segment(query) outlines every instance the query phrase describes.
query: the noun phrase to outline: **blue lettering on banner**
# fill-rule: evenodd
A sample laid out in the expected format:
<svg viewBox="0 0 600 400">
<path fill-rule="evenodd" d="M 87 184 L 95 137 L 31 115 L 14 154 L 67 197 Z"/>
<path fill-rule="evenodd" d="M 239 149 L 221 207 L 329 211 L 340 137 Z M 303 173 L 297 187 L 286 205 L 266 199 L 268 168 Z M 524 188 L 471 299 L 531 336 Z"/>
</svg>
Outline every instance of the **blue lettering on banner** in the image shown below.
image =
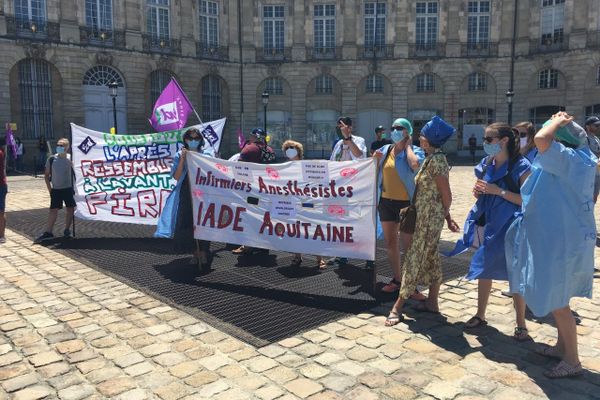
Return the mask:
<svg viewBox="0 0 600 400">
<path fill-rule="evenodd" d="M 162 158 L 166 158 L 172 156 L 171 151 L 171 144 L 151 144 L 153 145 L 139 146 L 127 146 L 117 145 L 104 147 L 104 153 L 106 160 L 110 161 L 135 160 L 145 160 Z"/>
</svg>

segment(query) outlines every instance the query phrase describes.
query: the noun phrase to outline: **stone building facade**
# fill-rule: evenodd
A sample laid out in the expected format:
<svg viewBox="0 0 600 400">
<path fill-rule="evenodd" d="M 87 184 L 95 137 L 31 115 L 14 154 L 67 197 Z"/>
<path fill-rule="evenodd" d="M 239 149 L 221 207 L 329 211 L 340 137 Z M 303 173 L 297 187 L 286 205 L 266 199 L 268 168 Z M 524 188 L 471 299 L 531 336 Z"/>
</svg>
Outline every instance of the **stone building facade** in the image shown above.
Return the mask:
<svg viewBox="0 0 600 400">
<path fill-rule="evenodd" d="M 185 90 L 203 120 L 227 116 L 223 154 L 237 152 L 237 131 L 264 125 L 263 91 L 268 91 L 267 124 L 275 148 L 289 136 L 304 143 L 309 157 L 327 157 L 335 136 L 335 116 L 348 115 L 355 119 L 355 132 L 371 141 L 375 125 L 391 126 L 392 119 L 402 116 L 412 119 L 417 129 L 435 113 L 459 128 L 456 140 L 448 145 L 447 151 L 460 150 L 467 134 L 494 120 L 506 121 L 511 60 L 514 60 L 513 121 L 532 120 L 539 124 L 558 109 L 565 109 L 581 121 L 586 115 L 600 114 L 600 0 L 413 1 L 373 0 L 209 0 L 0 0 L 0 115 L 0 121 L 17 123 L 17 132 L 32 151 L 40 134 L 52 140 L 69 134 L 71 122 L 107 131 L 112 124 L 112 103 L 106 83 L 117 81 L 118 133 L 143 133 L 153 130 L 147 122 L 154 100 L 173 75 Z M 512 59 L 514 5 L 518 8 L 515 40 L 515 55 Z"/>
</svg>

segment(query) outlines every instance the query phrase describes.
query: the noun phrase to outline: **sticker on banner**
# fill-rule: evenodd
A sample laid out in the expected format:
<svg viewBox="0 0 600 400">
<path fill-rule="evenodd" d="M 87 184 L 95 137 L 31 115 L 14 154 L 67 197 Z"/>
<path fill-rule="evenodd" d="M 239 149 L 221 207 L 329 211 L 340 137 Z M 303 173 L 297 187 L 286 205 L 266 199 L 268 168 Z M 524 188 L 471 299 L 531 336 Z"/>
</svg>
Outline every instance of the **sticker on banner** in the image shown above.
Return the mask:
<svg viewBox="0 0 600 400">
<path fill-rule="evenodd" d="M 289 200 L 274 200 L 271 204 L 271 216 L 275 218 L 291 219 L 296 217 L 296 202 Z"/>
<path fill-rule="evenodd" d="M 329 183 L 329 173 L 328 164 L 325 162 L 314 162 L 302 162 L 302 175 L 304 181 L 309 182 Z"/>
<path fill-rule="evenodd" d="M 345 168 L 340 171 L 340 175 L 344 178 L 350 180 L 355 176 L 358 174 L 358 169 L 352 167 L 349 167 Z"/>
<path fill-rule="evenodd" d="M 345 217 L 348 213 L 348 212 L 345 206 L 339 205 L 330 205 L 326 207 L 325 212 L 329 215 L 333 217 Z"/>
<path fill-rule="evenodd" d="M 234 165 L 233 168 L 233 173 L 236 180 L 249 183 L 253 182 L 253 175 L 252 170 L 250 167 L 242 165 Z"/>
<path fill-rule="evenodd" d="M 280 178 L 280 174 L 279 173 L 275 168 L 271 167 L 266 167 L 265 171 L 268 176 L 273 179 L 278 179 Z"/>
</svg>

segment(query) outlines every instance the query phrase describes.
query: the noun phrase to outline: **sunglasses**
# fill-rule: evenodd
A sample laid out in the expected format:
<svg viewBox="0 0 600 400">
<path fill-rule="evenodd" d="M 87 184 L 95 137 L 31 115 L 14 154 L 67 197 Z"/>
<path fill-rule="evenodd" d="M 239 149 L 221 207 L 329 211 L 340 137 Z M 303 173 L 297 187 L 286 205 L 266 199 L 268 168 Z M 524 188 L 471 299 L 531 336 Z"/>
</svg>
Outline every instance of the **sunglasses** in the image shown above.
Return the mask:
<svg viewBox="0 0 600 400">
<path fill-rule="evenodd" d="M 492 143 L 493 140 L 499 137 L 500 136 L 488 136 L 483 138 L 484 141 L 489 144 Z"/>
<path fill-rule="evenodd" d="M 401 131 L 405 129 L 403 126 L 394 126 L 396 127 L 391 127 L 391 130 L 399 130 Z"/>
</svg>

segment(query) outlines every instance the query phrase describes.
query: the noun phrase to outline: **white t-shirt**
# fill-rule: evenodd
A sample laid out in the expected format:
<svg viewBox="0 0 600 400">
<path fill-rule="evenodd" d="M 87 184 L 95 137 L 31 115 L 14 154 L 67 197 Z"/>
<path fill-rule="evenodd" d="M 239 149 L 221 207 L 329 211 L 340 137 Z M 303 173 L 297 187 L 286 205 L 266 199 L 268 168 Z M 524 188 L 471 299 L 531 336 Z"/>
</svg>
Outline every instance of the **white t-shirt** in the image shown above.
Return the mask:
<svg viewBox="0 0 600 400">
<path fill-rule="evenodd" d="M 361 155 L 357 157 L 350 150 L 347 145 L 344 146 L 344 140 L 340 139 L 335 145 L 330 157 L 330 161 L 345 161 L 344 157 L 348 160 L 357 160 L 366 158 L 367 154 L 367 149 L 365 141 L 362 137 L 352 135 L 351 138 L 352 142 L 361 150 Z M 349 152 L 350 158 L 346 158 Z M 346 147 L 346 152 L 343 147 Z"/>
</svg>

